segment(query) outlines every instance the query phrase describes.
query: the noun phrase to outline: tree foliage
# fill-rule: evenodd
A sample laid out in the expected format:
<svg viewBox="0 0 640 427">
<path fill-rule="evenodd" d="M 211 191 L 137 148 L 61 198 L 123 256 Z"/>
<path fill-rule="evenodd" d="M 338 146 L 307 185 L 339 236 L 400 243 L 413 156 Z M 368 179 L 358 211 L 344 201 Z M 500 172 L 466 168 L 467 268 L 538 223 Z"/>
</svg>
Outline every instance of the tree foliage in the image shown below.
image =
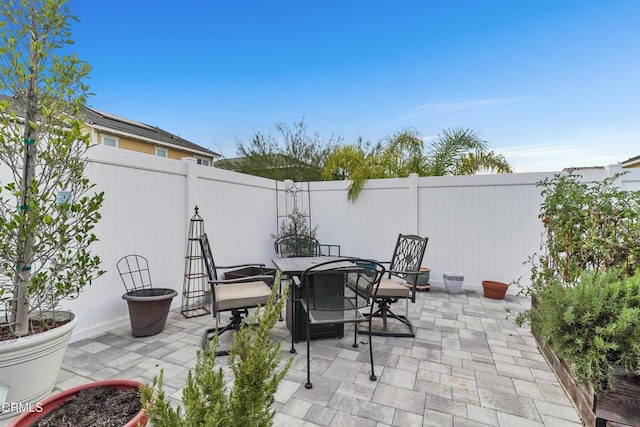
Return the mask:
<svg viewBox="0 0 640 427">
<path fill-rule="evenodd" d="M 91 67 L 73 55 L 59 55 L 62 48 L 70 43 L 70 21 L 77 19 L 70 14 L 65 0 L 5 0 L 0 7 L 0 94 L 4 94 L 0 102 L 0 161 L 10 169 L 13 181 L 0 184 L 0 299 L 4 304 L 14 334 L 19 337 L 28 333 L 30 314 L 33 310 L 46 311 L 55 309 L 61 299 L 76 297 L 81 289 L 103 273 L 99 269 L 100 259 L 89 252 L 89 246 L 97 240 L 92 228 L 99 222 L 103 193 L 93 193 L 93 186 L 84 175 L 86 161 L 84 155 L 89 146 L 89 138 L 81 129 L 80 111 L 88 95 L 88 88 L 84 81 Z"/>
<path fill-rule="evenodd" d="M 568 286 L 576 286 L 584 270 L 605 271 L 614 268 L 621 269 L 627 275 L 633 274 L 640 266 L 640 192 L 631 192 L 620 189 L 614 184 L 621 174 L 614 175 L 598 182 L 587 183 L 582 181 L 579 175 L 571 173 L 555 175 L 538 183 L 544 198 L 539 216 L 544 225 L 545 235 L 541 253 L 532 257 L 532 272 L 531 281 L 534 287 L 544 287 L 546 283 L 556 279 Z"/>
<path fill-rule="evenodd" d="M 315 181 L 320 180 L 322 167 L 330 151 L 340 142 L 340 138 L 329 137 L 326 141 L 317 133 L 309 134 L 304 118 L 290 126 L 285 123 L 276 123 L 274 127 L 276 131 L 275 135 L 270 134 L 256 133 L 250 143 L 245 145 L 242 141 L 238 141 L 237 150 L 239 158 L 229 159 L 223 159 L 216 162 L 216 167 L 227 169 L 262 177 L 280 180 L 290 179 L 294 181 Z"/>
<path fill-rule="evenodd" d="M 472 174 L 482 171 L 491 171 L 499 173 L 511 173 L 512 169 L 504 157 L 488 150 L 488 144 L 479 138 L 477 132 L 467 129 L 446 129 L 425 149 L 423 137 L 417 130 L 409 128 L 396 133 L 377 144 L 363 143 L 361 139 L 355 144 L 336 147 L 329 156 L 321 174 L 324 179 L 351 179 L 348 195 L 349 201 L 355 201 L 368 179 L 383 178 L 406 177 L 413 173 L 424 176 L 461 175 Z"/>
</svg>

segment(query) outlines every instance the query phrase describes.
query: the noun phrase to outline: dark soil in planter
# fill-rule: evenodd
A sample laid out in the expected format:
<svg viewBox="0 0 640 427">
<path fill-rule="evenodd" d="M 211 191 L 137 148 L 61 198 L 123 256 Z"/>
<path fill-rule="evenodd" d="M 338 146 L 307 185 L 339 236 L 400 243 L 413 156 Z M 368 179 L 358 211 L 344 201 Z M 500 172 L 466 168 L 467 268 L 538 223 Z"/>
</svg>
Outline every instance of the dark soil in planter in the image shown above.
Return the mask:
<svg viewBox="0 0 640 427">
<path fill-rule="evenodd" d="M 45 321 L 37 320 L 31 320 L 31 324 L 29 330 L 29 335 L 34 335 L 63 325 L 64 324 L 69 322 L 69 320 L 58 321 L 50 320 Z M 0 341 L 9 340 L 17 338 L 13 333 L 12 329 L 8 324 L 4 324 L 0 323 Z"/>
<path fill-rule="evenodd" d="M 138 391 L 125 389 L 121 390 L 112 386 L 94 387 L 81 391 L 30 427 L 122 427 L 134 418 L 141 409 Z"/>
</svg>

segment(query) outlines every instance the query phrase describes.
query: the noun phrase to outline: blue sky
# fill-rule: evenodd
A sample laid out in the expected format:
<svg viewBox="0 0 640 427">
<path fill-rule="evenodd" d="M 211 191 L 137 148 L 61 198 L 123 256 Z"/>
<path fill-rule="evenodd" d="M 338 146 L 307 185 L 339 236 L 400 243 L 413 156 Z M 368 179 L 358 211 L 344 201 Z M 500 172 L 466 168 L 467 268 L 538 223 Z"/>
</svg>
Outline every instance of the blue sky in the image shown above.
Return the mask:
<svg viewBox="0 0 640 427">
<path fill-rule="evenodd" d="M 93 66 L 89 86 L 96 95 L 88 101 L 91 107 L 163 128 L 229 157 L 235 156 L 237 139 L 248 142 L 256 132 L 274 133 L 274 122 L 292 123 L 304 117 L 310 131 L 325 137 L 339 136 L 348 144 L 359 136 L 375 142 L 406 127 L 416 128 L 428 140 L 447 127 L 473 128 L 490 144 L 490 148 L 505 155 L 518 172 L 551 171 L 566 167 L 608 165 L 640 154 L 640 0 L 601 1 L 583 0 L 428 1 L 379 0 L 357 1 L 321 1 L 117 0 L 103 1 L 69 0 L 71 11 L 82 21 L 73 27 L 74 51 Z"/>
</svg>

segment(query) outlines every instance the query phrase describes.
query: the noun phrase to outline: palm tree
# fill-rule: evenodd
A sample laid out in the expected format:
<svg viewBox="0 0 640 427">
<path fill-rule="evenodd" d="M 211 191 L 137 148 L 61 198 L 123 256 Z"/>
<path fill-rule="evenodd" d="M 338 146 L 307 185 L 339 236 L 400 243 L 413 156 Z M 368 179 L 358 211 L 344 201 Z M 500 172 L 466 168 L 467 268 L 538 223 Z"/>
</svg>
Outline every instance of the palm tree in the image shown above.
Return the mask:
<svg viewBox="0 0 640 427">
<path fill-rule="evenodd" d="M 485 171 L 499 173 L 512 173 L 512 168 L 503 156 L 488 150 L 488 143 L 479 138 L 477 131 L 457 128 L 443 130 L 425 151 L 424 140 L 416 129 L 407 128 L 374 145 L 363 143 L 361 139 L 355 144 L 336 147 L 329 156 L 322 172 L 323 179 L 350 179 L 351 183 L 348 193 L 348 199 L 354 203 L 368 179 L 381 178 L 406 177 L 413 172 L 421 176 L 466 175 Z"/>
</svg>

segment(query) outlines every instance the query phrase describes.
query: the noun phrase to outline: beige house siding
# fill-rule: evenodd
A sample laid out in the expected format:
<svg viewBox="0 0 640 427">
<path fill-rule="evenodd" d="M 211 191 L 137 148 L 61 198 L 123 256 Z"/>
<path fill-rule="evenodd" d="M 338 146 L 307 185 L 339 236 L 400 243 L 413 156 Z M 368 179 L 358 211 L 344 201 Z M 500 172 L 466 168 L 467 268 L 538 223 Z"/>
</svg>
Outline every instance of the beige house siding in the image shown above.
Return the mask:
<svg viewBox="0 0 640 427">
<path fill-rule="evenodd" d="M 640 168 L 640 156 L 636 156 L 622 162 L 622 167 L 625 168 Z"/>
<path fill-rule="evenodd" d="M 209 163 L 208 167 L 213 167 L 214 161 L 214 157 L 187 151 L 158 142 L 149 141 L 138 139 L 128 136 L 96 129 L 90 126 L 86 126 L 84 130 L 92 135 L 91 139 L 93 144 L 103 144 L 103 137 L 108 137 L 117 139 L 117 148 L 129 150 L 152 155 L 156 155 L 156 147 L 167 149 L 167 158 L 179 160 L 186 157 L 192 157 L 200 159 L 206 159 Z"/>
</svg>

